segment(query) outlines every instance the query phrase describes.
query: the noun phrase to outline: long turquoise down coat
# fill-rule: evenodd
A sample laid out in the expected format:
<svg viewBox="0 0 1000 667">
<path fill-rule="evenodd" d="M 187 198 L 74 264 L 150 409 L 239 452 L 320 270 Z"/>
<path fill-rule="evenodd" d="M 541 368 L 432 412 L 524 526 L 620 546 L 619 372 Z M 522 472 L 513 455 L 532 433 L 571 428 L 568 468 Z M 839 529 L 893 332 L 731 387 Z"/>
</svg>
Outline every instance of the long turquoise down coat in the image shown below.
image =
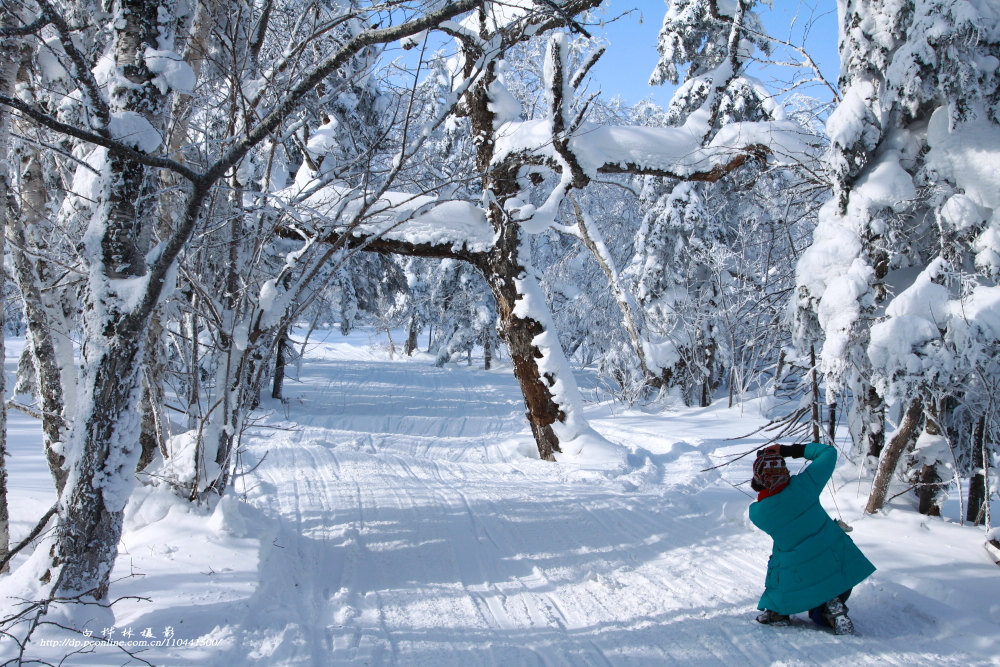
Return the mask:
<svg viewBox="0 0 1000 667">
<path fill-rule="evenodd" d="M 749 510 L 750 521 L 772 537 L 774 543 L 765 581 L 765 589 L 757 609 L 769 609 L 782 614 L 793 614 L 809 610 L 857 585 L 875 571 L 874 566 L 847 535 L 820 505 L 819 495 L 833 472 L 837 457 L 836 447 L 811 442 L 805 446 L 804 457 L 812 461 L 803 472 L 792 476 L 787 486 L 780 492 L 752 504 Z"/>
</svg>

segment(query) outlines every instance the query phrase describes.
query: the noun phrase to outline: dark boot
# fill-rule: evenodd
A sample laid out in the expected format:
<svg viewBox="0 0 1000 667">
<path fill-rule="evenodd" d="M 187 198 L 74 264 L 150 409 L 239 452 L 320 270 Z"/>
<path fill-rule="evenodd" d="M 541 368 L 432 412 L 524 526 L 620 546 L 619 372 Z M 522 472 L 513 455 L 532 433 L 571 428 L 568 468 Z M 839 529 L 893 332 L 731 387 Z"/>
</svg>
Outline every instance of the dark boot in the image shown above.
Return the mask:
<svg viewBox="0 0 1000 667">
<path fill-rule="evenodd" d="M 756 617 L 757 622 L 767 625 L 777 626 L 778 627 L 787 626 L 791 623 L 788 615 L 780 614 L 771 610 L 765 610 Z"/>
<path fill-rule="evenodd" d="M 823 604 L 823 617 L 836 635 L 854 634 L 854 630 L 853 623 L 847 614 L 848 608 L 838 596 Z"/>
</svg>

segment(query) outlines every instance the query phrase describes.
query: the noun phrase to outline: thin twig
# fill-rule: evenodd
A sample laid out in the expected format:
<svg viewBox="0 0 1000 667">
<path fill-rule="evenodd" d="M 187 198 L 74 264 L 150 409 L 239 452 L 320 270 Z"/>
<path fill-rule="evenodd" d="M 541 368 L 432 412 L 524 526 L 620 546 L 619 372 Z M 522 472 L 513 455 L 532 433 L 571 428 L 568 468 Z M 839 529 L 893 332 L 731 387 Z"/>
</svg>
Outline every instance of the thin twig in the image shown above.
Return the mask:
<svg viewBox="0 0 1000 667">
<path fill-rule="evenodd" d="M 2 571 L 14 556 L 34 540 L 40 534 L 47 524 L 51 517 L 57 513 L 58 504 L 51 507 L 42 517 L 29 534 L 16 546 L 7 553 L 0 562 L 0 571 Z"/>
<path fill-rule="evenodd" d="M 720 464 L 702 470 L 699 472 L 705 472 L 729 465 L 760 449 L 760 447 L 756 447 L 741 454 L 735 455 L 731 455 L 730 460 Z"/>
</svg>

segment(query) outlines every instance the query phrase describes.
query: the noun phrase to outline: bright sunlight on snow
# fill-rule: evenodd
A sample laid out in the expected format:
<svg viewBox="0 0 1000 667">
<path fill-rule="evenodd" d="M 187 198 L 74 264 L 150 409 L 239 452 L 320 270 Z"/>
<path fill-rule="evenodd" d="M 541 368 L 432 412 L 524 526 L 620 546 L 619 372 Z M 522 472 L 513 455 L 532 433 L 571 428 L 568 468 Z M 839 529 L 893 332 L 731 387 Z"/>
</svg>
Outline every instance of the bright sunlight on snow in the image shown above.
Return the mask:
<svg viewBox="0 0 1000 667">
<path fill-rule="evenodd" d="M 897 499 L 876 516 L 861 514 L 868 487 L 844 458 L 821 500 L 829 512 L 853 526 L 852 537 L 879 569 L 855 590 L 849 604 L 858 635 L 836 637 L 799 616 L 789 628 L 770 628 L 753 622 L 771 541 L 747 520 L 749 459 L 705 473 L 727 455 L 755 448 L 761 438 L 733 439 L 762 425 L 767 398 L 738 405 L 651 413 L 594 400 L 593 376 L 580 375 L 588 419 L 596 430 L 628 452 L 622 463 L 540 461 L 522 416 L 523 403 L 509 366 L 489 371 L 463 364 L 435 367 L 431 355 L 390 358 L 386 339 L 361 330 L 347 338 L 333 332 L 312 334 L 300 377 L 289 380 L 286 405 L 267 399 L 246 438 L 237 492 L 212 507 L 196 508 L 160 489 L 139 486 L 130 502 L 111 591 L 115 617 L 93 627 L 88 651 L 73 655 L 67 665 L 137 664 L 111 644 L 118 641 L 152 664 L 177 666 L 308 665 L 682 665 L 748 664 L 955 665 L 988 664 L 997 654 L 1000 632 L 1000 573 L 983 547 L 983 529 L 959 525 L 957 506 L 946 504 L 944 520 L 918 515 L 908 499 Z M 9 429 L 13 543 L 19 541 L 54 500 L 34 423 L 13 412 Z M 68 652 L 54 628 L 42 627 L 33 641 L 55 661 Z M 8 344 L 7 372 L 16 366 L 18 346 Z M 0 593 L 13 590 L 8 577 Z"/>
</svg>

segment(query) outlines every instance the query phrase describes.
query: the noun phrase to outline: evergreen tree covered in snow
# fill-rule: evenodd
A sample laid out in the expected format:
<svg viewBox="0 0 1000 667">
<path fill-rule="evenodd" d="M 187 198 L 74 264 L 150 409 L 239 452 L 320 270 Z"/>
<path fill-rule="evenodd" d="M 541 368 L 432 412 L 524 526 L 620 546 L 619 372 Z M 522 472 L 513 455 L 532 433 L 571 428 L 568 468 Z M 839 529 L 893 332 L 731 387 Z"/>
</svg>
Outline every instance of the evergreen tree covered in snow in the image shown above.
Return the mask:
<svg viewBox="0 0 1000 667">
<path fill-rule="evenodd" d="M 756 221 L 765 226 L 788 218 L 788 207 L 799 208 L 792 193 L 782 194 L 793 181 L 781 176 L 767 174 L 756 167 L 744 167 L 745 173 L 717 182 L 663 183 L 648 177 L 642 185 L 643 219 L 635 241 L 636 254 L 629 269 L 644 314 L 651 368 L 655 369 L 657 384 L 678 388 L 686 404 L 707 405 L 718 386 L 731 381 L 737 355 L 743 356 L 746 312 L 740 314 L 735 304 L 744 300 L 738 293 L 768 283 L 778 292 L 785 288 L 768 278 L 767 269 L 750 277 L 753 260 L 743 239 L 748 232 L 747 222 Z M 756 50 L 767 53 L 771 47 L 750 2 L 670 1 L 660 34 L 660 59 L 651 83 L 679 83 L 682 70 L 686 73 L 666 113 L 666 120 L 708 140 L 733 123 L 784 120 L 785 116 L 761 83 L 746 75 L 746 64 Z M 770 324 L 781 327 L 781 318 L 772 309 Z M 780 243 L 792 236 L 769 235 Z M 795 253 L 794 243 L 781 254 Z M 776 247 L 763 252 L 774 254 Z"/>
</svg>

